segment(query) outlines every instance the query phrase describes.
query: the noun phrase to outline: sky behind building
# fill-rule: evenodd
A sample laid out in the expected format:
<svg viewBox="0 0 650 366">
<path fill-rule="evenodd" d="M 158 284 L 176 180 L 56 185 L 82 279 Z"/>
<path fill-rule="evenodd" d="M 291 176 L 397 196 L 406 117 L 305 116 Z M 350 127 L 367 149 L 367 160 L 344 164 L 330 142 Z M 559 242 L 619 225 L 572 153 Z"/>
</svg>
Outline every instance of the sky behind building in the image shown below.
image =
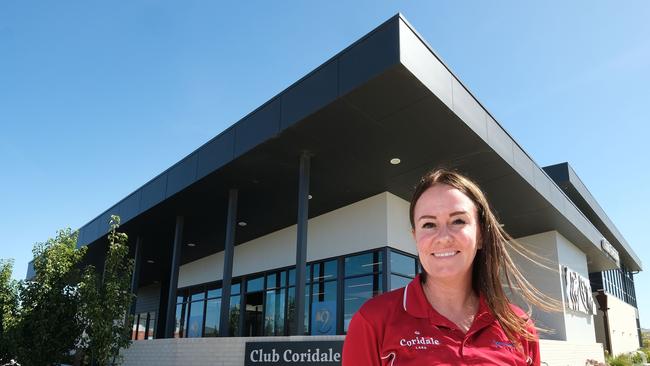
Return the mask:
<svg viewBox="0 0 650 366">
<path fill-rule="evenodd" d="M 0 2 L 0 153 L 4 165 L 0 172 L 0 233 L 0 258 L 15 258 L 14 278 L 24 278 L 33 244 L 53 236 L 56 230 L 67 226 L 77 229 L 396 13 L 401 12 L 486 108 L 540 166 L 568 161 L 647 267 L 635 277 L 641 324 L 650 328 L 650 252 L 647 248 L 650 166 L 647 149 L 650 130 L 650 2 L 645 0 L 617 2 L 570 1 L 529 2 L 509 1 L 280 1 L 221 2 L 193 1 L 56 2 L 7 0 Z"/>
</svg>

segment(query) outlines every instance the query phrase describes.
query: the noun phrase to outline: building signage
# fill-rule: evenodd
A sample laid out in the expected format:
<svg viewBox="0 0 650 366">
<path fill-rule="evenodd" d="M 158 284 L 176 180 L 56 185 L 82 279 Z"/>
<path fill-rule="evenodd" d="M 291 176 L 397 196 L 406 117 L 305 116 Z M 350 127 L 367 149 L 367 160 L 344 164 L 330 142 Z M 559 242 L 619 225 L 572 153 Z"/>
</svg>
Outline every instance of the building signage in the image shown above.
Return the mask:
<svg viewBox="0 0 650 366">
<path fill-rule="evenodd" d="M 596 309 L 589 280 L 578 273 L 565 266 L 564 268 L 563 266 L 565 290 L 564 292 L 566 305 L 569 309 L 591 315 L 596 315 Z"/>
<path fill-rule="evenodd" d="M 245 349 L 245 366 L 300 366 L 304 365 L 339 366 L 341 365 L 343 341 L 300 341 L 294 342 L 286 341 L 284 342 L 247 342 Z"/>
<path fill-rule="evenodd" d="M 312 316 L 313 322 L 311 335 L 336 335 L 336 301 L 323 301 L 321 302 L 312 302 Z"/>
<path fill-rule="evenodd" d="M 613 259 L 616 263 L 619 268 L 620 266 L 620 259 L 618 251 L 611 244 L 607 239 L 603 238 L 601 240 L 601 247 L 605 253 Z"/>
</svg>

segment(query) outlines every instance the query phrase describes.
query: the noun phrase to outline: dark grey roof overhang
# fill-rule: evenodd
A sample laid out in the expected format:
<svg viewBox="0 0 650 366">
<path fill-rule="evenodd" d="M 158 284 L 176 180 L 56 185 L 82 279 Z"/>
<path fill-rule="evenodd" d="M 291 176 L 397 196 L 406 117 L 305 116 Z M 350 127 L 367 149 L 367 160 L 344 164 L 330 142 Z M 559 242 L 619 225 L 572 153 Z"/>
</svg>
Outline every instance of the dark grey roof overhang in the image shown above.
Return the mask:
<svg viewBox="0 0 650 366">
<path fill-rule="evenodd" d="M 314 197 L 309 204 L 309 216 L 313 217 L 384 191 L 389 191 L 408 200 L 413 186 L 421 175 L 433 167 L 442 165 L 463 171 L 478 181 L 487 193 L 507 230 L 515 237 L 556 230 L 586 253 L 590 271 L 615 268 L 615 264 L 600 248 L 599 241 L 603 236 L 553 181 L 524 151 L 493 118 L 453 74 L 401 15 L 396 15 L 128 196 L 81 228 L 78 245 L 88 245 L 92 256 L 100 255 L 111 214 L 121 215 L 125 231 L 146 237 L 143 256 L 168 256 L 173 236 L 173 221 L 176 214 L 186 215 L 186 241 L 200 242 L 199 246 L 183 251 L 183 263 L 223 250 L 227 190 L 234 186 L 240 190 L 238 217 L 250 224 L 237 232 L 236 243 L 241 243 L 294 224 L 296 220 L 298 161 L 303 150 L 313 154 L 310 191 Z M 388 164 L 394 156 L 403 160 L 399 165 Z"/>
<path fill-rule="evenodd" d="M 628 270 L 635 271 L 642 271 L 642 265 L 641 261 L 616 227 L 576 173 L 569 163 L 565 162 L 542 168 L 547 173 L 575 204 L 612 245 L 618 250 L 621 257 L 621 262 Z"/>
</svg>

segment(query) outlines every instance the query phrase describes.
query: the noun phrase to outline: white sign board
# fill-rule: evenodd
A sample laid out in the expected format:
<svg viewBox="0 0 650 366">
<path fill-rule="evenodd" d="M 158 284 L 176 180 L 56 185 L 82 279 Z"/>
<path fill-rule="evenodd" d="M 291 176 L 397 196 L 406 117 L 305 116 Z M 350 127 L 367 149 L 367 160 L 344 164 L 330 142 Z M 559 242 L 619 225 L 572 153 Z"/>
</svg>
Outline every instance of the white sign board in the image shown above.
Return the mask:
<svg viewBox="0 0 650 366">
<path fill-rule="evenodd" d="M 596 315 L 596 307 L 592 296 L 592 292 L 589 280 L 578 273 L 565 266 L 563 267 L 565 290 L 564 292 L 566 305 L 569 309 L 591 315 Z"/>
</svg>

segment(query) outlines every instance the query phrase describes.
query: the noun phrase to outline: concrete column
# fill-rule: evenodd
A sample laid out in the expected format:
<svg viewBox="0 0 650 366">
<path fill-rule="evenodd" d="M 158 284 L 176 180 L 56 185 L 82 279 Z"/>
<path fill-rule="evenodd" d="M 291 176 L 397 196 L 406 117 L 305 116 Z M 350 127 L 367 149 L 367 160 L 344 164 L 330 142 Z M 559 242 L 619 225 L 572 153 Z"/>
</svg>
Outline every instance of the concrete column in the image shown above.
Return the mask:
<svg viewBox="0 0 650 366">
<path fill-rule="evenodd" d="M 298 192 L 298 206 L 297 229 L 296 272 L 296 305 L 295 309 L 296 313 L 294 329 L 290 330 L 292 335 L 300 335 L 304 334 L 304 323 L 305 315 L 304 311 L 305 301 L 305 288 L 306 282 L 305 278 L 306 268 L 307 237 L 308 215 L 309 188 L 310 168 L 310 158 L 309 154 L 305 152 L 300 156 L 300 164 Z"/>
<path fill-rule="evenodd" d="M 230 331 L 229 314 L 233 265 L 234 255 L 234 248 L 237 213 L 238 189 L 230 189 L 229 192 L 225 242 L 223 275 L 222 286 L 221 308 L 220 319 L 220 327 L 219 331 L 220 335 L 225 337 L 229 336 Z"/>
<path fill-rule="evenodd" d="M 182 243 L 184 220 L 184 216 L 177 216 L 176 220 L 174 242 L 172 256 L 169 281 L 166 313 L 165 330 L 165 338 L 172 338 L 175 325 L 175 313 L 179 270 L 181 255 Z"/>
</svg>

